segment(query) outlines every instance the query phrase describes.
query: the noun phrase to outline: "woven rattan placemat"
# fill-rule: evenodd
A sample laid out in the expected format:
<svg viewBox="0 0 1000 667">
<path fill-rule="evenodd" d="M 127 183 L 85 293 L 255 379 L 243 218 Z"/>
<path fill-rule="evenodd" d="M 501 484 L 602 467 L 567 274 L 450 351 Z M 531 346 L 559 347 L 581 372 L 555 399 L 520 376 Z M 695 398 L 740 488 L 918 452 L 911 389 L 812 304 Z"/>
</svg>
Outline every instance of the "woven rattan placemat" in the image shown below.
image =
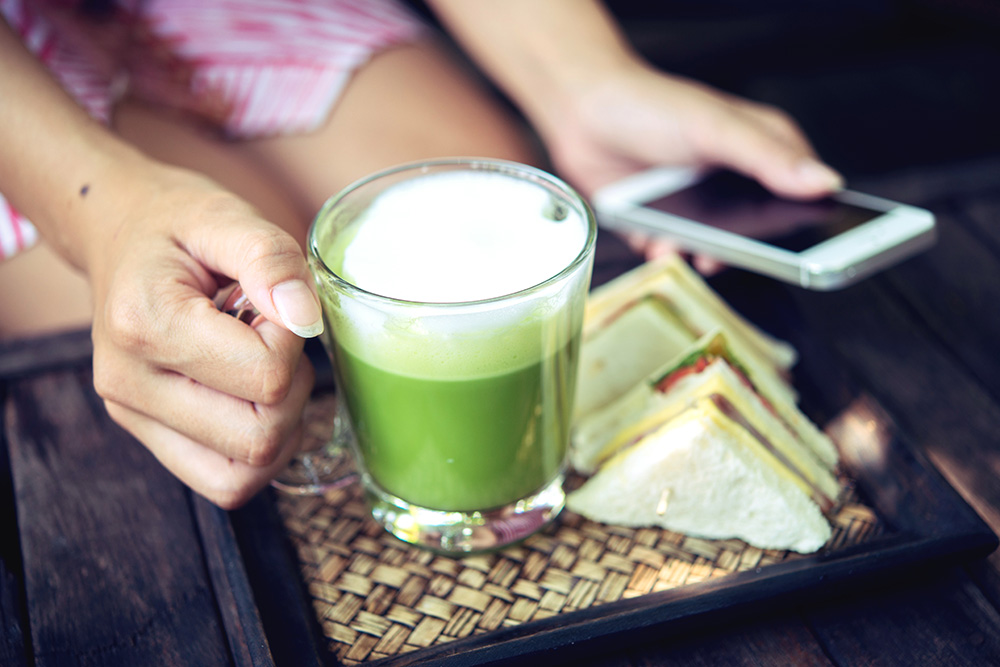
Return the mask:
<svg viewBox="0 0 1000 667">
<path fill-rule="evenodd" d="M 298 554 L 301 571 L 330 650 L 343 665 L 358 665 L 464 637 L 626 598 L 635 597 L 799 557 L 793 552 L 760 550 L 737 540 L 704 540 L 652 528 L 635 529 L 592 522 L 566 511 L 555 524 L 519 545 L 494 554 L 454 559 L 411 547 L 389 535 L 369 517 L 358 484 L 317 496 L 278 495 L 278 510 Z M 884 532 L 874 512 L 850 494 L 831 518 L 834 530 L 830 550 L 857 544 Z M 306 416 L 308 437 L 322 441 L 330 431 L 334 397 L 326 395 L 313 399 Z"/>
</svg>

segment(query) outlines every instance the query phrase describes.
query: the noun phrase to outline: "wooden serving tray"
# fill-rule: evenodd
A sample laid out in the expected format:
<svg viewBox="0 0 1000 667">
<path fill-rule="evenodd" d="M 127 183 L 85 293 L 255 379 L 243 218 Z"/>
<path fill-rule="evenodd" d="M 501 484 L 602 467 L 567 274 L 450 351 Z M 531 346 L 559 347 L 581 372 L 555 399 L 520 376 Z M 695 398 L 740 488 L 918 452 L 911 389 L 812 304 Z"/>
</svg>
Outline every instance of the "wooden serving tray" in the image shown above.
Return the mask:
<svg viewBox="0 0 1000 667">
<path fill-rule="evenodd" d="M 297 565 L 326 647 L 342 665 L 481 664 L 515 656 L 522 659 L 556 647 L 562 648 L 621 633 L 637 632 L 676 619 L 701 617 L 710 612 L 834 586 L 893 568 L 960 554 L 984 553 L 996 545 L 993 534 L 938 475 L 894 436 L 890 421 L 870 399 L 862 398 L 831 423 L 830 431 L 842 452 L 846 471 L 856 482 L 832 516 L 834 535 L 823 551 L 810 555 L 757 549 L 737 540 L 704 540 L 652 528 L 636 529 L 600 524 L 566 511 L 555 524 L 521 544 L 494 554 L 454 559 L 402 544 L 370 519 L 359 486 L 331 491 L 321 498 L 276 494 L 277 512 L 297 556 Z M 327 435 L 334 397 L 328 394 L 315 397 L 307 413 L 308 437 L 321 439 Z"/>
</svg>

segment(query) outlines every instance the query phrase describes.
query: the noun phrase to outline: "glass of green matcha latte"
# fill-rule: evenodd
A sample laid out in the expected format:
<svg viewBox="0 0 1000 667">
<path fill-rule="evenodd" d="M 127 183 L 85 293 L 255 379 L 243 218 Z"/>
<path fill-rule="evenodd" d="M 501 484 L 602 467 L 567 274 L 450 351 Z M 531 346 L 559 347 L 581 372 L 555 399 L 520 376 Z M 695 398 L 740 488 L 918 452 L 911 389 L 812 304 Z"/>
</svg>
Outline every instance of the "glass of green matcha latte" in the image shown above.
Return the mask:
<svg viewBox="0 0 1000 667">
<path fill-rule="evenodd" d="M 362 179 L 329 200 L 314 220 L 308 240 L 309 258 L 323 305 L 326 328 L 324 342 L 334 362 L 339 394 L 353 436 L 348 438 L 373 517 L 399 539 L 441 552 L 458 554 L 496 549 L 527 537 L 556 517 L 564 505 L 563 485 L 583 315 L 595 249 L 596 223 L 588 205 L 570 187 L 543 171 L 515 163 L 481 159 L 448 159 L 404 165 Z"/>
</svg>

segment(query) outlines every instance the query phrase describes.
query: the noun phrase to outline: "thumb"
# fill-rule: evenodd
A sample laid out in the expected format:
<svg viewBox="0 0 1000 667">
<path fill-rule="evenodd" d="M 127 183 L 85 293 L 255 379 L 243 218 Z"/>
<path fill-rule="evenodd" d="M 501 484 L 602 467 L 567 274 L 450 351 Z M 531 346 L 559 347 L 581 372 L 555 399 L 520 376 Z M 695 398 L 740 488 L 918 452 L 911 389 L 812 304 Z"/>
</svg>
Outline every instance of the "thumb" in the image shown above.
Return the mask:
<svg viewBox="0 0 1000 667">
<path fill-rule="evenodd" d="M 197 229 L 188 246 L 189 252 L 209 269 L 236 280 L 251 303 L 265 318 L 304 338 L 316 337 L 324 328 L 319 301 L 307 262 L 297 241 L 281 228 L 253 215 L 246 215 L 237 220 L 203 226 Z"/>
</svg>

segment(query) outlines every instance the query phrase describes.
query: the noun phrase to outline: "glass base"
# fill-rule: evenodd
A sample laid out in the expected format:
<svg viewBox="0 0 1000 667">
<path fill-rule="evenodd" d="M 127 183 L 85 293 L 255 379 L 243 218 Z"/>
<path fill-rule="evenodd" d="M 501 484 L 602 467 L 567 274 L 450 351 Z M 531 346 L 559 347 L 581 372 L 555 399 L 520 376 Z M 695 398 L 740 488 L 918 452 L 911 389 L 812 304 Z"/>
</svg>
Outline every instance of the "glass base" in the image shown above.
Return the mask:
<svg viewBox="0 0 1000 667">
<path fill-rule="evenodd" d="M 295 457 L 287 468 L 271 481 L 272 486 L 282 491 L 295 495 L 319 495 L 326 491 L 353 483 L 358 479 L 350 452 L 345 449 L 331 447 Z"/>
<path fill-rule="evenodd" d="M 533 495 L 506 506 L 486 511 L 466 512 L 431 510 L 414 506 L 378 488 L 369 480 L 365 480 L 366 495 L 374 519 L 393 535 L 405 542 L 450 556 L 461 556 L 494 551 L 524 540 L 548 524 L 558 516 L 565 505 L 564 474 L 560 473 L 551 483 Z"/>
<path fill-rule="evenodd" d="M 338 400 L 334 407 L 333 427 L 329 440 L 316 449 L 300 453 L 291 460 L 288 467 L 280 472 L 271 482 L 272 486 L 282 491 L 296 495 L 319 495 L 328 490 L 342 487 L 357 481 L 359 477 L 351 450 L 353 432 Z"/>
</svg>

